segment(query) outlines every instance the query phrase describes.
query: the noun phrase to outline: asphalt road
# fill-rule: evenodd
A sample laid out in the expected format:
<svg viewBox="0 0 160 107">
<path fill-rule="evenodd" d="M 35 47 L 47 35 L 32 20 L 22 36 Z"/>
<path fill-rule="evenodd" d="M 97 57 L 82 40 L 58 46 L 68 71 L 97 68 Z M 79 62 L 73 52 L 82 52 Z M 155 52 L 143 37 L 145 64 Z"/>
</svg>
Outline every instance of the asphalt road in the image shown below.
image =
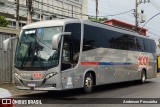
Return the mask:
<svg viewBox="0 0 160 107">
<path fill-rule="evenodd" d="M 122 102 L 125 100 L 129 100 L 126 98 L 140 98 L 138 99 L 128 99 L 132 101 L 139 100 L 147 100 L 145 101 L 152 100 L 152 99 L 141 99 L 144 98 L 159 98 L 157 101 L 160 102 L 160 81 L 160 76 L 154 79 L 150 79 L 144 84 L 139 84 L 137 81 L 131 82 L 120 83 L 112 84 L 105 85 L 94 87 L 94 92 L 89 94 L 87 94 L 83 93 L 82 89 L 70 90 L 62 92 L 42 92 L 34 94 L 23 95 L 19 96 L 15 96 L 15 98 L 19 98 L 21 99 L 25 98 L 25 101 L 27 97 L 27 99 L 32 100 L 36 99 L 37 100 L 41 100 L 43 104 L 41 105 L 31 105 L 33 104 L 27 105 L 16 105 L 16 107 L 76 107 L 82 106 L 85 107 L 160 107 L 160 104 L 113 104 L 116 103 Z"/>
</svg>

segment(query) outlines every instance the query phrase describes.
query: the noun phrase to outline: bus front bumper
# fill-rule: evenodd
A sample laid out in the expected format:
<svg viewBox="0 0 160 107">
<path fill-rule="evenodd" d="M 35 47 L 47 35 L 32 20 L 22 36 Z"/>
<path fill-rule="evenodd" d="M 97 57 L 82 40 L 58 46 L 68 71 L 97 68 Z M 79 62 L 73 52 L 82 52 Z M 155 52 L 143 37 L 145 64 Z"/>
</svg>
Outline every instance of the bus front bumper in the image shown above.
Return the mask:
<svg viewBox="0 0 160 107">
<path fill-rule="evenodd" d="M 54 90 L 52 91 L 56 90 L 54 91 L 58 90 L 62 90 L 62 88 L 61 83 L 60 85 L 57 81 L 53 82 L 54 80 L 53 79 L 49 79 L 44 83 L 43 79 L 41 80 L 23 80 L 25 79 L 22 80 L 18 79 L 15 75 L 15 80 L 16 88 L 20 90 L 31 90 L 35 91 L 33 90 L 37 91 L 35 90 L 40 91 L 49 91 Z"/>
<path fill-rule="evenodd" d="M 22 90 L 27 90 L 40 91 L 59 91 L 63 89 L 59 89 L 52 87 L 26 87 L 20 86 L 16 86 L 17 89 Z"/>
</svg>

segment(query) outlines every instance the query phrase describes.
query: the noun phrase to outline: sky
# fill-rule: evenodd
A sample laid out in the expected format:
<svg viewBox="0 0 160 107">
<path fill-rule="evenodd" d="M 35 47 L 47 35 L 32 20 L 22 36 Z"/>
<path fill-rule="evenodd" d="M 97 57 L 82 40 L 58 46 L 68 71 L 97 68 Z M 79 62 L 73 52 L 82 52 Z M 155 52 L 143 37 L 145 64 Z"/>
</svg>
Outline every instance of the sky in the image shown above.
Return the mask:
<svg viewBox="0 0 160 107">
<path fill-rule="evenodd" d="M 133 13 L 135 12 L 131 11 L 127 13 L 119 15 L 112 16 L 108 16 L 108 15 L 112 15 L 122 13 L 130 10 L 135 9 L 135 1 L 137 0 L 99 0 L 99 12 L 98 16 L 107 16 L 107 18 L 112 19 L 112 18 L 116 19 L 133 24 L 135 24 L 135 18 Z M 144 9 L 145 18 L 147 23 L 146 24 L 144 27 L 145 28 L 147 28 L 149 33 L 147 33 L 147 37 L 148 36 L 151 38 L 155 39 L 156 42 L 158 42 L 158 40 L 160 37 L 160 15 L 159 15 L 155 17 L 151 20 L 148 23 L 147 21 L 152 17 L 158 13 L 160 13 L 160 0 L 150 0 L 150 3 L 142 3 L 138 5 L 138 12 L 140 13 L 142 8 L 143 11 Z M 89 0 L 88 14 L 94 16 L 95 16 L 95 0 Z M 145 22 L 143 23 L 139 23 L 139 26 L 143 26 L 145 23 Z M 143 1 L 145 0 L 141 0 Z"/>
</svg>

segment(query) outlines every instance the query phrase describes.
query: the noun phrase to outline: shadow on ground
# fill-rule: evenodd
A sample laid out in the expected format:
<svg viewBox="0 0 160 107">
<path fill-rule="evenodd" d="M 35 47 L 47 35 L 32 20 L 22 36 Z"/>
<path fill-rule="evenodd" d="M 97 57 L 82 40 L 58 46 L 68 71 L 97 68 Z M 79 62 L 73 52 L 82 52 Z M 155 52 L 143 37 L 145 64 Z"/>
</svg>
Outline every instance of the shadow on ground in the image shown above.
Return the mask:
<svg viewBox="0 0 160 107">
<path fill-rule="evenodd" d="M 94 94 L 106 92 L 112 90 L 117 90 L 123 88 L 131 87 L 141 85 L 151 84 L 155 82 L 151 81 L 148 81 L 144 84 L 140 84 L 139 81 L 132 81 L 130 82 L 126 82 L 118 83 L 103 85 L 98 86 L 94 87 L 94 89 L 92 93 L 87 93 L 89 94 L 84 93 L 83 89 L 76 89 L 61 91 L 52 91 L 41 93 L 30 94 L 17 96 L 15 97 L 17 98 L 21 97 L 26 98 L 32 98 L 33 100 L 33 98 L 37 99 L 35 98 L 42 99 L 62 99 L 66 100 L 69 99 L 67 100 L 77 99 L 76 96 L 82 96 Z"/>
</svg>

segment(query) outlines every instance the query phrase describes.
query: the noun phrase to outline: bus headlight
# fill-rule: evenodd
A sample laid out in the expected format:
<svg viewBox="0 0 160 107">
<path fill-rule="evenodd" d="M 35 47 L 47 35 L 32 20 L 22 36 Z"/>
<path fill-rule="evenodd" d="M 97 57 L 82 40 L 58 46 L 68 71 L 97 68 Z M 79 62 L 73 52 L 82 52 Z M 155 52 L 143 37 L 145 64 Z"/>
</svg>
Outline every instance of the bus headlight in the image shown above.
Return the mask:
<svg viewBox="0 0 160 107">
<path fill-rule="evenodd" d="M 20 75 L 17 73 L 15 73 L 15 75 L 18 79 L 22 79 Z"/>
<path fill-rule="evenodd" d="M 45 78 L 46 80 L 58 74 L 57 72 L 53 72 L 47 75 L 46 76 Z"/>
</svg>

